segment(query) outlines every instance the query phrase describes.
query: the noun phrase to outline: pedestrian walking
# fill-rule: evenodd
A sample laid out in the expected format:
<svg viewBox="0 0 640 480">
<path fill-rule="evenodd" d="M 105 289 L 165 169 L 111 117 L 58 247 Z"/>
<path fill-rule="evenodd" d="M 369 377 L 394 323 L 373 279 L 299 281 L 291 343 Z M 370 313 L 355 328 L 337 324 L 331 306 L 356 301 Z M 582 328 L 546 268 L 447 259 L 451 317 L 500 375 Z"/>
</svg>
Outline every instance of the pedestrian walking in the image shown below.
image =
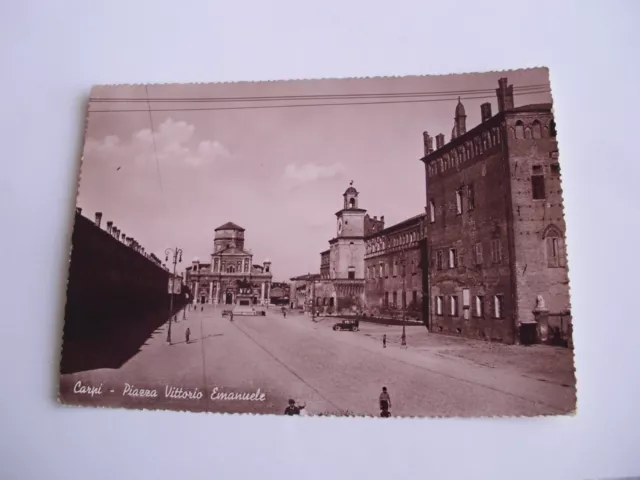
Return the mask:
<svg viewBox="0 0 640 480">
<path fill-rule="evenodd" d="M 386 342 L 387 344 L 386 335 L 387 334 L 383 335 L 383 348 L 386 348 Z"/>
<path fill-rule="evenodd" d="M 391 403 L 390 396 L 387 390 L 387 386 L 383 386 L 385 387 L 382 387 L 382 391 L 379 398 L 379 402 L 381 411 L 389 410 L 391 407 Z"/>
<path fill-rule="evenodd" d="M 287 314 L 286 312 L 286 308 L 283 306 L 281 310 L 282 310 L 283 317 L 286 318 Z"/>
<path fill-rule="evenodd" d="M 190 335 L 191 333 L 189 328 L 187 328 L 185 332 L 186 343 L 189 343 L 190 339 Z"/>
<path fill-rule="evenodd" d="M 289 415 L 291 416 L 296 415 L 300 415 L 301 410 L 303 410 L 306 406 L 306 404 L 301 406 L 296 405 L 296 403 L 294 399 L 289 399 L 288 404 L 289 404 L 286 408 L 284 412 L 285 415 Z"/>
<path fill-rule="evenodd" d="M 202 304 L 201 307 L 201 311 L 202 313 L 204 307 Z"/>
<path fill-rule="evenodd" d="M 233 322 L 233 317 L 234 315 L 232 310 L 230 313 L 230 321 Z"/>
</svg>

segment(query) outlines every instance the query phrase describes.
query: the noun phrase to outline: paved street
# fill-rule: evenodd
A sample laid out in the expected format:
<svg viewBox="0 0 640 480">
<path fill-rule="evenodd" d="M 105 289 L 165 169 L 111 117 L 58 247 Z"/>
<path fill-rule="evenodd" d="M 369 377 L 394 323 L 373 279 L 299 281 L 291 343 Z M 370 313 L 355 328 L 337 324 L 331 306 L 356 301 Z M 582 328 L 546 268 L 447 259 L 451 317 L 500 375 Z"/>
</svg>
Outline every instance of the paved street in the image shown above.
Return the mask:
<svg viewBox="0 0 640 480">
<path fill-rule="evenodd" d="M 498 346 L 437 335 L 429 335 L 422 326 L 407 327 L 408 349 L 399 345 L 400 328 L 362 323 L 360 332 L 334 332 L 331 328 L 336 319 L 326 318 L 315 323 L 307 316 L 292 313 L 285 319 L 277 309 L 270 310 L 266 317 L 235 317 L 233 323 L 221 315 L 221 309 L 205 305 L 204 312 L 187 312 L 188 318 L 172 325 L 173 346 L 166 345 L 166 325 L 156 330 L 138 353 L 119 369 L 101 369 L 62 376 L 61 395 L 69 403 L 151 408 L 172 408 L 223 412 L 282 413 L 289 397 L 305 404 L 309 414 L 350 413 L 361 415 L 379 415 L 377 399 L 383 385 L 389 387 L 393 416 L 471 416 L 555 414 L 569 412 L 574 404 L 575 396 L 570 350 L 547 347 Z M 210 395 L 215 386 L 219 392 L 253 393 L 260 389 L 265 401 L 211 399 Z M 196 389 L 204 394 L 201 399 L 165 399 L 165 386 Z M 126 382 L 130 389 L 156 389 L 157 398 L 123 396 Z M 103 387 L 93 395 L 72 392 L 79 389 L 79 380 L 83 386 Z M 387 334 L 389 346 L 383 350 L 380 338 Z M 188 327 L 191 332 L 191 340 L 187 345 L 184 333 Z"/>
</svg>

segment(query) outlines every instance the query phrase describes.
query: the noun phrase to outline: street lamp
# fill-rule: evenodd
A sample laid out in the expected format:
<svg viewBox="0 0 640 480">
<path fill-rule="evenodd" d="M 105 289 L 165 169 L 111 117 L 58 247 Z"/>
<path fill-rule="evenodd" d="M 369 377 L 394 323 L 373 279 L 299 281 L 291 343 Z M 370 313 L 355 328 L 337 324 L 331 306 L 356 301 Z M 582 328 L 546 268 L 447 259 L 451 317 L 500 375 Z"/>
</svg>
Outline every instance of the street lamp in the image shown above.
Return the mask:
<svg viewBox="0 0 640 480">
<path fill-rule="evenodd" d="M 168 330 L 167 337 L 167 344 L 171 345 L 171 326 L 173 314 L 173 307 L 174 285 L 175 280 L 176 268 L 177 263 L 181 262 L 183 250 L 175 246 L 175 248 L 167 248 L 165 251 L 165 261 L 168 261 L 169 254 L 173 254 L 173 273 L 171 281 L 170 304 L 169 313 L 170 313 Z"/>
<path fill-rule="evenodd" d="M 406 339 L 406 333 L 405 329 L 406 317 L 405 315 L 406 311 L 406 289 L 405 285 L 406 271 L 406 252 L 403 252 L 401 259 L 402 271 L 403 288 L 402 293 L 402 327 L 401 346 L 407 346 Z"/>
</svg>

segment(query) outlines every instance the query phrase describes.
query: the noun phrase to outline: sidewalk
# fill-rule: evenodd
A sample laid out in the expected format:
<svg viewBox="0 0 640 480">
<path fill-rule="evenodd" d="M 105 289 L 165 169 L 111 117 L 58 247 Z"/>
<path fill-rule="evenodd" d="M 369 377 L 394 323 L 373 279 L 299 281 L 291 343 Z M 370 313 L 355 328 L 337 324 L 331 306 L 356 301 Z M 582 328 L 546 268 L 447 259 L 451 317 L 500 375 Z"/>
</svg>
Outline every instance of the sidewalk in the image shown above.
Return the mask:
<svg viewBox="0 0 640 480">
<path fill-rule="evenodd" d="M 424 326 L 408 325 L 405 327 L 408 349 L 417 352 L 421 351 L 447 358 L 453 358 L 491 369 L 505 370 L 525 377 L 568 387 L 575 387 L 575 374 L 572 349 L 542 345 L 523 346 L 519 345 L 509 345 L 451 336 L 429 333 Z M 366 336 L 382 344 L 382 337 L 386 334 L 388 347 L 401 345 L 402 327 L 373 324 L 361 321 L 359 334 Z M 325 328 L 330 328 L 338 320 L 331 317 L 317 317 L 317 324 Z"/>
</svg>

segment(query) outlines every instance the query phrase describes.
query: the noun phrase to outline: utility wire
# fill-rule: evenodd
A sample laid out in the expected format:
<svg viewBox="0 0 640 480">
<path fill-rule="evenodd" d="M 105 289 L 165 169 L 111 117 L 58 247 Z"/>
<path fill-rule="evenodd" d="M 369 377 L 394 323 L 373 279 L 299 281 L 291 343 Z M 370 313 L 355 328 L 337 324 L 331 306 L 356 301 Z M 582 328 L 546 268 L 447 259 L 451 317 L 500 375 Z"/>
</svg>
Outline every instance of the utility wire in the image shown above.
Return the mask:
<svg viewBox="0 0 640 480">
<path fill-rule="evenodd" d="M 383 98 L 445 96 L 458 96 L 472 94 L 494 94 L 496 89 L 464 89 L 460 90 L 424 92 L 367 93 L 291 95 L 273 96 L 233 97 L 171 97 L 125 98 L 121 97 L 95 98 L 90 99 L 91 103 L 150 102 L 176 102 L 193 103 L 259 101 L 303 100 L 310 99 L 318 99 L 327 100 L 331 99 L 372 98 Z M 549 84 L 534 84 L 514 87 L 514 91 L 522 91 L 544 89 L 549 89 Z"/>
<path fill-rule="evenodd" d="M 148 109 L 151 134 L 153 148 L 156 166 L 158 178 L 161 194 L 163 201 L 163 205 L 166 213 L 167 210 L 166 199 L 164 192 L 161 172 L 156 142 L 155 137 L 155 131 L 152 113 L 151 106 L 148 102 Z M 148 90 L 146 85 L 145 90 L 148 96 Z"/>
<path fill-rule="evenodd" d="M 430 99 L 404 100 L 357 102 L 323 103 L 307 104 L 267 105 L 244 106 L 222 107 L 159 108 L 151 110 L 150 104 L 148 109 L 117 109 L 97 110 L 90 109 L 90 113 L 109 113 L 148 112 L 168 112 L 207 111 L 230 110 L 264 109 L 283 108 L 314 107 L 337 106 L 368 105 L 399 104 L 440 102 L 457 100 L 457 98 L 434 98 Z M 475 96 L 459 97 L 462 100 L 493 99 L 494 95 L 484 96 Z M 535 94 L 550 93 L 549 89 L 537 91 L 524 92 L 521 94 Z"/>
</svg>

